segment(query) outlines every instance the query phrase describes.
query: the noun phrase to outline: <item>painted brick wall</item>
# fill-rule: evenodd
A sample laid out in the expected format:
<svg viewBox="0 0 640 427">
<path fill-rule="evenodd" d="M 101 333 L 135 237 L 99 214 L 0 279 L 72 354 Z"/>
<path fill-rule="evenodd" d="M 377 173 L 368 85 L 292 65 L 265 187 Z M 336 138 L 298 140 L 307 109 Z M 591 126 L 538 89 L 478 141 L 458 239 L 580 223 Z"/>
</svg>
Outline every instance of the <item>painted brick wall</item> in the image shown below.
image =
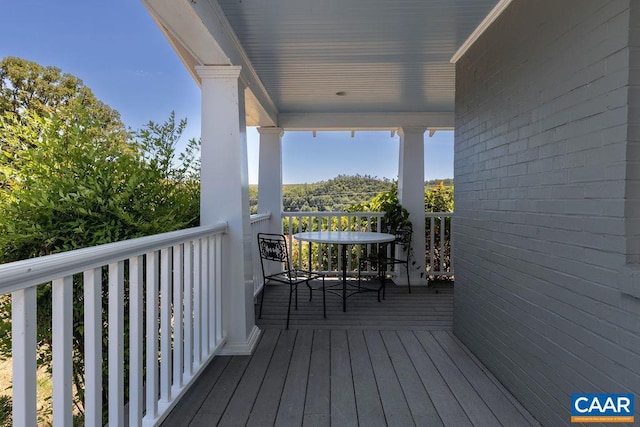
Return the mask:
<svg viewBox="0 0 640 427">
<path fill-rule="evenodd" d="M 619 269 L 626 263 L 633 230 L 625 219 L 629 140 L 640 141 L 637 124 L 633 133 L 627 124 L 640 108 L 638 92 L 638 45 L 629 47 L 639 31 L 629 33 L 631 8 L 637 16 L 638 0 L 542 0 L 514 2 L 456 65 L 455 216 L 454 223 L 456 250 L 455 333 L 544 425 L 570 424 L 570 394 L 576 392 L 637 392 L 636 415 L 640 420 L 640 300 L 620 292 L 616 282 Z M 630 62 L 635 64 L 635 70 L 629 71 Z"/>
<path fill-rule="evenodd" d="M 631 10 L 630 27 L 630 67 L 628 103 L 629 107 L 628 129 L 627 164 L 627 206 L 626 213 L 628 221 L 627 225 L 628 249 L 628 263 L 640 263 L 640 7 L 637 3 Z"/>
</svg>

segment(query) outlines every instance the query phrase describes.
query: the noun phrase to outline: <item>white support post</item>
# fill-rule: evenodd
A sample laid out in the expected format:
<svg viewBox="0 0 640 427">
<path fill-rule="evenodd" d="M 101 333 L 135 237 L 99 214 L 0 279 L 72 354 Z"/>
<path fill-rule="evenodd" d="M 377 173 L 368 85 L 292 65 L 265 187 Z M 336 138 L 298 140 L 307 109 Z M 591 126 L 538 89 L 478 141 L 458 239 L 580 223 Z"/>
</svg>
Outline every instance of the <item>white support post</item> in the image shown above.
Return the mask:
<svg viewBox="0 0 640 427">
<path fill-rule="evenodd" d="M 424 191 L 424 133 L 427 128 L 412 128 L 407 127 L 399 129 L 400 143 L 399 164 L 398 197 L 401 204 L 408 210 L 413 229 L 412 245 L 413 255 L 412 261 L 415 261 L 415 265 L 410 265 L 411 285 L 426 285 L 426 278 L 419 275 L 425 269 L 425 260 L 424 253 L 426 245 L 425 234 Z M 406 284 L 406 278 L 400 268 L 399 284 Z"/>
<path fill-rule="evenodd" d="M 248 168 L 244 100 L 244 87 L 240 80 L 240 66 L 197 66 L 196 70 L 201 80 L 202 99 L 201 198 L 201 225 L 211 225 L 224 220 L 228 225 L 222 262 L 223 330 L 228 341 L 220 354 L 250 354 L 257 342 L 259 331 L 255 325 L 253 301 L 253 283 L 250 218 L 248 191 Z"/>
<path fill-rule="evenodd" d="M 270 212 L 271 216 L 268 227 L 269 232 L 274 233 L 282 233 L 282 220 L 281 216 L 282 208 L 282 146 L 281 141 L 284 131 L 282 128 L 274 127 L 259 127 L 258 131 L 260 135 L 259 154 L 259 166 L 258 213 Z"/>
</svg>

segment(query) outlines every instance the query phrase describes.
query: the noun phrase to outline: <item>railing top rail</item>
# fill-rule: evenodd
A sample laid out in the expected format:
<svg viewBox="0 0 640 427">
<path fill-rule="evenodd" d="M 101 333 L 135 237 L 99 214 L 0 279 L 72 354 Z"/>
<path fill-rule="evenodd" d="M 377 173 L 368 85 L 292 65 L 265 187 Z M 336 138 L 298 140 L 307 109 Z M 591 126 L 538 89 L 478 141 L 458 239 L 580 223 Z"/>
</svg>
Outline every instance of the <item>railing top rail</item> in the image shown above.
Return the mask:
<svg viewBox="0 0 640 427">
<path fill-rule="evenodd" d="M 35 258 L 0 265 L 0 294 L 4 294 L 66 276 L 146 253 L 182 242 L 211 235 L 225 233 L 227 229 L 227 222 L 211 226 L 202 226 L 112 243 Z"/>
<path fill-rule="evenodd" d="M 250 215 L 250 223 L 258 222 L 259 221 L 269 219 L 271 218 L 271 212 L 266 212 L 264 213 L 259 213 Z"/>
<path fill-rule="evenodd" d="M 384 216 L 384 212 L 358 212 L 336 211 L 297 211 L 293 212 L 287 211 L 283 211 L 282 214 L 284 216 L 301 217 L 316 216 L 314 217 L 335 216 L 372 216 L 370 217 Z"/>
<path fill-rule="evenodd" d="M 425 217 L 450 217 L 454 215 L 454 212 L 425 212 Z"/>
</svg>

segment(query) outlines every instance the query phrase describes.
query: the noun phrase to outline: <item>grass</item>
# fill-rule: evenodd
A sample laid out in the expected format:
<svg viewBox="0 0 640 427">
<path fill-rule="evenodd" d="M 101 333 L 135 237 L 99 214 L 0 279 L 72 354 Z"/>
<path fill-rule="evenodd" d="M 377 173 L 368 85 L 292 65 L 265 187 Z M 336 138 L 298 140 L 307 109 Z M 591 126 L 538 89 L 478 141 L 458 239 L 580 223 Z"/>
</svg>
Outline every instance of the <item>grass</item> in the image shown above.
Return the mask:
<svg viewBox="0 0 640 427">
<path fill-rule="evenodd" d="M 52 382 L 51 375 L 42 367 L 38 369 L 36 381 L 37 381 L 37 400 L 36 407 L 38 415 L 38 426 L 48 426 L 52 425 L 52 420 L 51 416 L 52 412 Z M 12 358 L 0 361 L 0 426 L 11 426 L 11 419 L 2 418 L 3 403 L 7 402 L 2 396 L 10 398 L 12 393 L 11 389 L 12 379 Z M 10 414 L 11 408 L 9 399 L 9 405 L 8 409 Z"/>
</svg>

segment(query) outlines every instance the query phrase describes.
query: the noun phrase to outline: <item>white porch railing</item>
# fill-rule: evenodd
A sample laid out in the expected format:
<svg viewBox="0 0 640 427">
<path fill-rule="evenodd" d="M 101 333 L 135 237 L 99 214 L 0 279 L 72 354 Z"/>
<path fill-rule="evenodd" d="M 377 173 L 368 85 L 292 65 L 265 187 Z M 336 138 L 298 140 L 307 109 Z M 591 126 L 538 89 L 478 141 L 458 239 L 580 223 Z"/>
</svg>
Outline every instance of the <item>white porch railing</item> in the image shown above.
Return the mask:
<svg viewBox="0 0 640 427">
<path fill-rule="evenodd" d="M 254 297 L 261 291 L 264 282 L 260 262 L 260 256 L 257 241 L 257 234 L 261 232 L 268 232 L 268 222 L 271 217 L 271 213 L 263 213 L 261 214 L 255 214 L 250 216 L 251 231 L 252 241 L 251 239 L 253 262 L 253 273 L 254 293 Z"/>
<path fill-rule="evenodd" d="M 341 259 L 338 255 L 338 248 L 333 245 L 323 245 L 322 250 L 313 253 L 310 260 L 302 242 L 295 241 L 292 237 L 294 233 L 306 231 L 327 230 L 347 230 L 376 231 L 380 229 L 383 212 L 283 212 L 283 231 L 289 238 L 289 246 L 292 252 L 293 263 L 295 267 L 306 266 L 311 262 L 311 269 L 327 274 L 338 274 L 342 268 Z M 452 276 L 454 272 L 452 263 L 453 247 L 451 236 L 451 222 L 452 212 L 441 212 L 437 213 L 425 213 L 426 245 L 424 255 L 426 276 Z M 357 258 L 360 250 L 371 251 L 369 247 L 347 251 L 348 257 L 347 273 L 351 275 L 357 275 Z M 418 257 L 418 251 L 414 248 L 414 252 Z"/>
<path fill-rule="evenodd" d="M 451 224 L 453 212 L 442 212 L 432 213 L 425 213 L 426 222 L 425 226 L 426 238 L 426 247 L 425 254 L 426 276 L 454 276 L 453 255 L 453 244 Z"/>
<path fill-rule="evenodd" d="M 53 426 L 71 426 L 73 417 L 72 377 L 73 373 L 74 300 L 84 299 L 83 318 L 74 320 L 84 325 L 84 352 L 85 426 L 115 425 L 157 425 L 167 414 L 225 341 L 222 319 L 221 286 L 221 253 L 226 224 L 210 227 L 200 227 L 72 251 L 39 258 L 0 265 L 0 294 L 12 294 L 13 407 L 13 424 L 21 426 L 36 426 L 36 329 L 37 291 L 40 286 L 51 286 L 53 314 L 52 326 L 53 344 Z M 108 420 L 103 418 L 103 389 L 108 386 Z M 103 384 L 103 371 L 108 368 L 108 382 Z M 128 381 L 128 400 L 125 401 L 125 381 Z M 103 337 L 108 337 L 107 348 L 103 349 Z M 130 363 L 125 367 L 125 352 Z"/>
<path fill-rule="evenodd" d="M 282 212 L 284 233 L 288 236 L 288 242 L 294 267 L 299 268 L 308 268 L 329 275 L 338 275 L 342 270 L 342 261 L 339 250 L 338 245 L 324 244 L 319 245 L 321 249 L 317 251 L 309 257 L 308 245 L 293 239 L 292 235 L 299 232 L 323 230 L 332 231 L 343 231 L 347 230 L 356 231 L 373 231 L 380 230 L 381 222 L 384 213 L 378 212 Z M 358 251 L 363 249 L 355 245 L 356 250 L 347 250 L 347 274 L 353 275 L 357 273 L 357 265 Z M 371 245 L 365 245 L 369 251 Z"/>
</svg>

